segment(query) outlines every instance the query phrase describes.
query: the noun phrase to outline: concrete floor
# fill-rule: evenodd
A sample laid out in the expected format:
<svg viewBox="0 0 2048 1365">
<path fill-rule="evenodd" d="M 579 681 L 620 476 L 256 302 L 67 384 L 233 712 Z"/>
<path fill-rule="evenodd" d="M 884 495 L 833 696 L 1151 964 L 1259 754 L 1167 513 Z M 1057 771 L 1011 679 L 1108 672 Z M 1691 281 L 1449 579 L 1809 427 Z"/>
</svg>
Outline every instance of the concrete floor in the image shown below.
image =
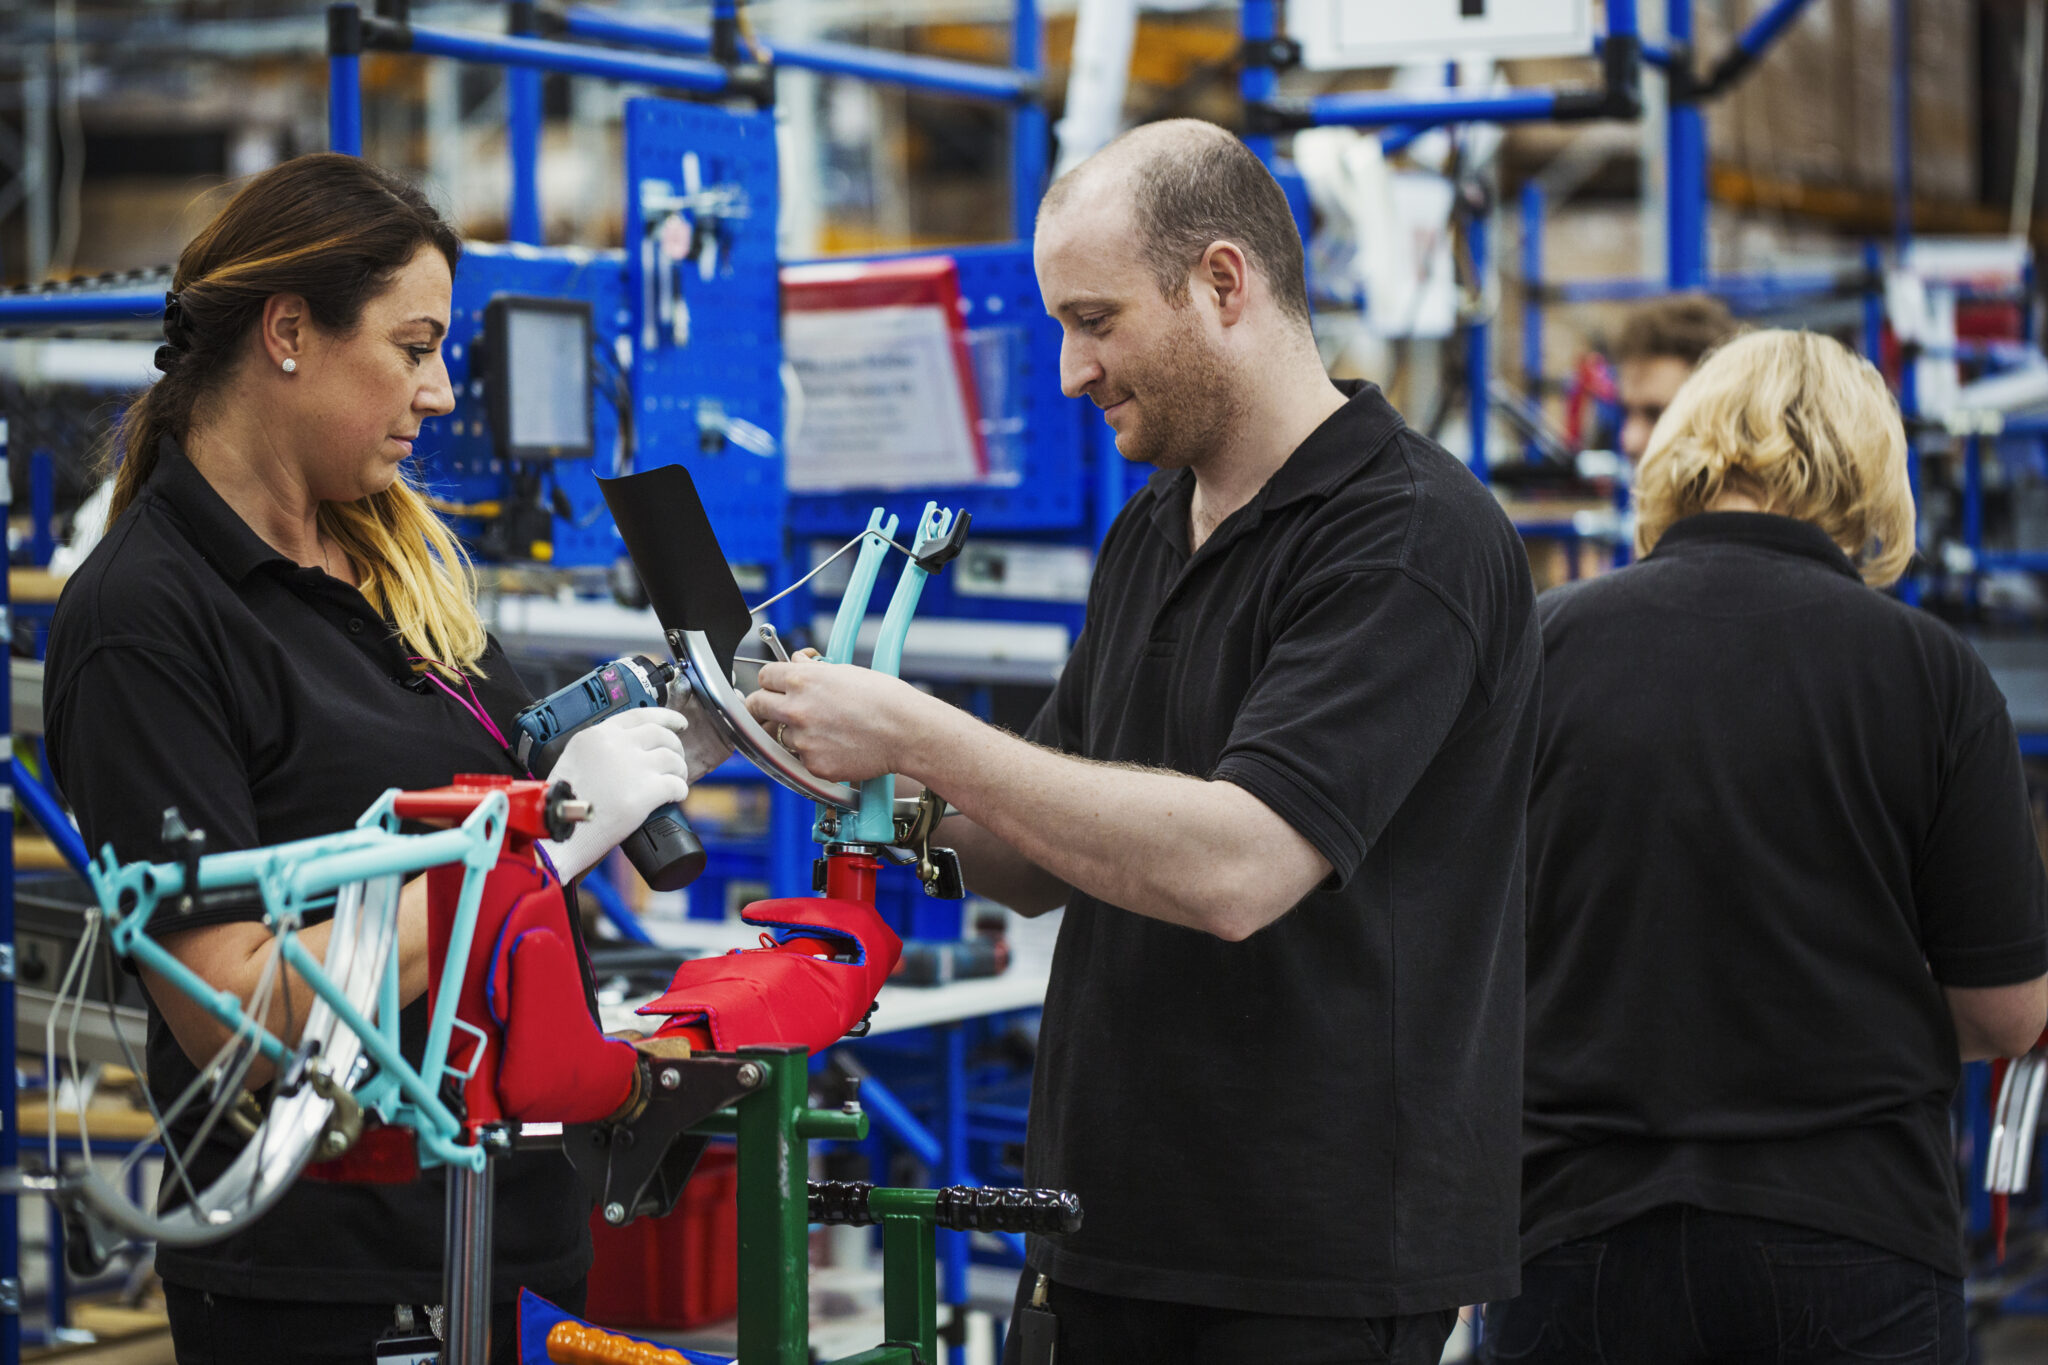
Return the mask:
<svg viewBox="0 0 2048 1365">
<path fill-rule="evenodd" d="M 2048 1365 L 2048 1319 L 2011 1319 L 1991 1325 L 1978 1334 L 1976 1365 Z"/>
</svg>

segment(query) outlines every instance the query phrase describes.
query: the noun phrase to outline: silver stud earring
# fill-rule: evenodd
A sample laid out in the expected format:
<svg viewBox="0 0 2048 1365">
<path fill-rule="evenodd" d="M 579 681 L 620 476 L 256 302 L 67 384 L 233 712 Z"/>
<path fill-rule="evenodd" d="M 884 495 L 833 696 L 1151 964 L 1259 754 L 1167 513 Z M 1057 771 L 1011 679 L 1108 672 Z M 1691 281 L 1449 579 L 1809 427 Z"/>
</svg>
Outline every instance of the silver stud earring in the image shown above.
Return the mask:
<svg viewBox="0 0 2048 1365">
<path fill-rule="evenodd" d="M 281 367 L 286 374 L 296 373 L 297 367 L 296 360 L 292 358 L 286 358 L 281 363 Z"/>
</svg>

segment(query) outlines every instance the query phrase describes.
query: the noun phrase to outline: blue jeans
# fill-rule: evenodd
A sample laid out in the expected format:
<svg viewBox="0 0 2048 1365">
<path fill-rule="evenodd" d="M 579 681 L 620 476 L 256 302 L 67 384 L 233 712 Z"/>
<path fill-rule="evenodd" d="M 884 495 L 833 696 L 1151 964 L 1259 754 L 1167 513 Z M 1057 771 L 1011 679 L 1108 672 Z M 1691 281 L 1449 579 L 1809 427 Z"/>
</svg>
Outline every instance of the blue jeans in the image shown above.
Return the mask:
<svg viewBox="0 0 2048 1365">
<path fill-rule="evenodd" d="M 1588 1238 L 1554 1247 L 1524 1265 L 1521 1296 L 1487 1307 L 1480 1359 L 1492 1365 L 1827 1365 L 1835 1362 L 1888 1362 L 1892 1365 L 1962 1365 L 1968 1354 L 1962 1285 L 1956 1278 L 1868 1243 L 1784 1223 L 1670 1204 Z"/>
</svg>

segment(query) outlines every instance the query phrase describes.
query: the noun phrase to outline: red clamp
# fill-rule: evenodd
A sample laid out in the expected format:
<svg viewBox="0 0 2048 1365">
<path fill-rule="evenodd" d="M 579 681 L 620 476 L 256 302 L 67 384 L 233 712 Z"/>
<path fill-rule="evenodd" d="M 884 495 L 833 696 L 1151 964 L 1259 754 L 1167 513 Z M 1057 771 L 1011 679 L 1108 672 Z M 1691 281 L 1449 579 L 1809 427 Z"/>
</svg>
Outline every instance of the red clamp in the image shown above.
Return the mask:
<svg viewBox="0 0 2048 1365">
<path fill-rule="evenodd" d="M 506 851 L 523 853 L 528 844 L 543 839 L 565 840 L 571 831 L 559 807 L 571 797 L 566 784 L 553 784 L 540 780 L 485 774 L 457 774 L 447 787 L 399 793 L 394 800 L 394 811 L 403 819 L 454 826 L 469 817 L 488 794 L 501 791 L 508 797 L 509 811 Z"/>
</svg>

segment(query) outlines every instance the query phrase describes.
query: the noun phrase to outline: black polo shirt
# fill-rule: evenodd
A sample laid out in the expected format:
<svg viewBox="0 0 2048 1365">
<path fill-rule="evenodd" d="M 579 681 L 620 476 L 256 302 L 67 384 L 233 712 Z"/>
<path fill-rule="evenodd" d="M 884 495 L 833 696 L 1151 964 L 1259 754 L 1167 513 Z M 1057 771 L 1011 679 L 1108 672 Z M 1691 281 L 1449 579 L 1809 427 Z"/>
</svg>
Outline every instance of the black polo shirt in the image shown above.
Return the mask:
<svg viewBox="0 0 2048 1365">
<path fill-rule="evenodd" d="M 1304 442 L 1258 494 L 1190 555 L 1190 472 L 1160 472 L 1121 512 L 1100 552 L 1084 630 L 1031 738 L 1082 756 L 1158 766 L 1242 786 L 1286 819 L 1331 862 L 1335 874 L 1287 915 L 1241 944 L 1138 915 L 1077 892 L 1065 912 L 1046 1003 L 1026 1147 L 1030 1183 L 1077 1191 L 1088 1214 L 1078 1235 L 1031 1243 L 1030 1264 L 1061 1282 L 1102 1293 L 1301 1315 L 1378 1316 L 1438 1309 L 1514 1292 L 1522 994 L 1523 835 L 1540 660 L 1530 578 L 1519 542 L 1495 501 L 1456 459 L 1405 426 L 1377 389 L 1366 385 Z"/>
<path fill-rule="evenodd" d="M 2047 896 L 2008 711 L 1985 666 L 1951 628 L 1863 585 L 1849 561 L 1818 527 L 1784 517 L 1720 512 L 1678 521 L 1643 563 L 1542 597 L 1546 684 L 1530 821 L 1529 1013 L 1524 1248 L 1530 1256 L 1672 1202 L 1790 1222 L 1867 1241 L 1959 1276 L 1964 1266 L 1948 1107 L 1961 1070 L 1942 985 L 1988 987 L 2022 982 L 2048 971 Z"/>
<path fill-rule="evenodd" d="M 438 689 L 418 687 L 396 632 L 353 587 L 282 557 L 248 527 L 169 441 L 139 496 L 68 583 L 56 609 L 48 647 L 47 736 L 53 770 L 93 850 L 110 843 L 121 860 L 173 858 L 160 838 L 163 809 L 174 804 L 215 852 L 261 846 L 348 829 L 384 789 L 439 787 L 457 773 L 519 771 L 479 722 Z M 443 1182 L 439 1172 L 406 1187 L 300 1183 L 253 1229 L 207 1248 L 159 1250 L 158 1267 L 169 1282 L 217 1293 L 296 1300 L 438 1302 L 441 1292 Z M 559 1287 L 581 1279 L 590 1262 L 587 1195 L 559 1153 L 515 1155 L 497 1174 L 495 1295 L 513 1296 L 521 1283 Z M 175 1099 L 196 1072 L 151 1005 L 146 1066 L 159 1105 Z M 529 696 L 494 642 L 474 688 L 504 734 Z M 403 1046 L 416 1063 L 425 1045 L 425 997 L 403 1012 Z M 208 1179 L 233 1159 L 234 1140 L 214 1139 L 196 1163 L 195 1178 Z M 175 928 L 261 915 L 256 907 L 193 913 Z"/>
</svg>

